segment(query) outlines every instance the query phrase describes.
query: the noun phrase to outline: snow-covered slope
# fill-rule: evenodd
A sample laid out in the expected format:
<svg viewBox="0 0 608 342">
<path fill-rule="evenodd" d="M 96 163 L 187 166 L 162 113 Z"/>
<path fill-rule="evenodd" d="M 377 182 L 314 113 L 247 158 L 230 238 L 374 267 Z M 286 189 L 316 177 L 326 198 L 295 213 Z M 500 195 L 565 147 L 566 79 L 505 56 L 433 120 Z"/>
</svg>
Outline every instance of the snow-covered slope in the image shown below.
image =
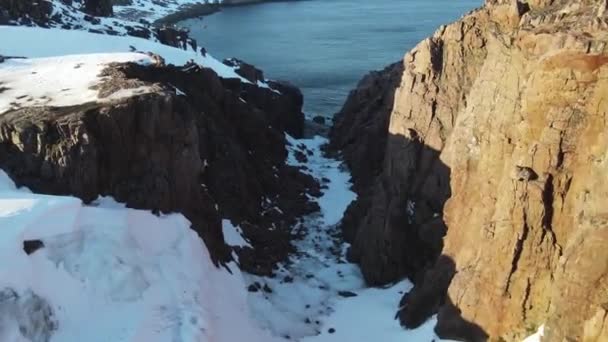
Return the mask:
<svg viewBox="0 0 608 342">
<path fill-rule="evenodd" d="M 0 85 L 5 89 L 0 97 L 0 113 L 26 106 L 50 106 L 57 107 L 78 105 L 90 102 L 110 101 L 139 94 L 143 94 L 151 91 L 151 87 L 140 87 L 129 89 L 123 89 L 101 99 L 96 88 L 100 85 L 104 78 L 99 76 L 102 71 L 109 63 L 118 62 L 152 63 L 149 56 L 143 54 L 131 53 L 117 53 L 110 54 L 73 55 L 49 58 L 31 59 L 9 59 L 0 69 Z"/>
<path fill-rule="evenodd" d="M 57 28 L 86 31 L 111 35 L 143 37 L 159 43 L 159 38 L 165 30 L 173 30 L 180 38 L 179 46 L 185 49 L 192 48 L 192 41 L 187 38 L 187 33 L 176 28 L 158 27 L 151 23 L 156 20 L 177 10 L 182 7 L 196 2 L 192 0 L 156 0 L 152 1 L 146 0 L 139 0 L 128 6 L 114 6 L 116 15 L 109 17 L 95 16 L 85 13 L 81 1 L 72 1 L 68 2 L 61 0 L 44 0 L 46 5 L 42 7 L 51 9 L 47 12 L 39 9 L 38 17 L 33 18 L 26 13 L 18 14 L 8 21 L 13 25 L 26 26 L 37 26 L 47 28 Z M 23 9 L 18 8 L 13 12 L 20 13 Z"/>
<path fill-rule="evenodd" d="M 39 195 L 16 187 L 4 172 L 0 171 L 0 260 L 0 340 L 4 342 L 28 341 L 22 335 L 24 331 L 38 331 L 38 336 L 31 341 L 45 341 L 44 329 L 52 330 L 50 341 L 64 342 L 149 341 L 209 341 L 230 342 L 243 341 L 270 342 L 275 340 L 255 325 L 248 314 L 245 286 L 237 265 L 229 264 L 230 272 L 211 263 L 207 249 L 182 215 L 155 216 L 149 212 L 129 209 L 109 198 L 101 198 L 90 206 L 85 206 L 76 198 Z M 23 251 L 23 241 L 40 239 L 44 246 L 29 256 Z M 27 307 L 36 297 L 40 307 L 49 307 L 45 315 L 33 316 Z"/>
<path fill-rule="evenodd" d="M 19 56 L 31 58 L 60 56 L 64 55 L 120 52 L 120 53 L 136 51 L 147 52 L 152 52 L 161 56 L 169 63 L 181 66 L 191 60 L 205 67 L 213 69 L 220 77 L 229 78 L 239 78 L 244 82 L 249 82 L 236 74 L 233 69 L 217 60 L 207 53 L 205 57 L 192 50 L 184 50 L 172 47 L 141 38 L 126 36 L 115 36 L 90 33 L 85 31 L 12 26 L 0 26 L 0 55 Z"/>
<path fill-rule="evenodd" d="M 166 63 L 181 65 L 192 62 L 214 70 L 222 78 L 236 78 L 246 83 L 251 83 L 237 74 L 233 68 L 218 61 L 209 54 L 203 56 L 192 50 L 183 50 L 140 38 L 127 36 L 114 36 L 91 33 L 84 31 L 13 26 L 0 26 L 0 55 L 26 57 L 26 59 L 9 59 L 0 64 L 0 113 L 25 106 L 65 106 L 81 104 L 91 101 L 106 101 L 147 92 L 150 89 L 134 89 L 101 99 L 93 87 L 104 80 L 99 75 L 106 64 L 128 62 L 151 63 L 152 59 L 144 53 L 152 53 L 163 57 Z M 269 87 L 264 82 L 258 82 L 259 87 Z"/>
</svg>

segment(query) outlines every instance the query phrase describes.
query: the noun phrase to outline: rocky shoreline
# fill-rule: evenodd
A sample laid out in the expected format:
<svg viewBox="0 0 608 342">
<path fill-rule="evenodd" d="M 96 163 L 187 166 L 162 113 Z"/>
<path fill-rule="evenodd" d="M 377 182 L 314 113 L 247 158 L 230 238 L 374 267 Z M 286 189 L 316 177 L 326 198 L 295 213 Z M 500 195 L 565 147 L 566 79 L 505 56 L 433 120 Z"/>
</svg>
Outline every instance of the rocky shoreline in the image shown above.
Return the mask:
<svg viewBox="0 0 608 342">
<path fill-rule="evenodd" d="M 177 11 L 155 21 L 155 25 L 175 25 L 184 20 L 196 18 L 200 18 L 211 15 L 218 12 L 223 8 L 230 7 L 236 7 L 253 5 L 265 3 L 276 2 L 305 1 L 303 0 L 224 0 L 222 3 L 198 4 L 185 5 Z"/>
</svg>

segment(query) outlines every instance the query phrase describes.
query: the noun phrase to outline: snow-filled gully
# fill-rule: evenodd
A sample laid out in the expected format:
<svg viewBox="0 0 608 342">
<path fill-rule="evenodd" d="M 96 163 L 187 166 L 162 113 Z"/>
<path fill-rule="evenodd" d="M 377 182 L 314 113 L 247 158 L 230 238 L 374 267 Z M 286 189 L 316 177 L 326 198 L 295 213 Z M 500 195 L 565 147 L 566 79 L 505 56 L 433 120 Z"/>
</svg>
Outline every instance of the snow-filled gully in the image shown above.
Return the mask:
<svg viewBox="0 0 608 342">
<path fill-rule="evenodd" d="M 366 342 L 374 340 L 386 342 L 399 341 L 426 341 L 439 340 L 434 333 L 435 318 L 430 319 L 427 323 L 415 330 L 404 330 L 394 318 L 403 292 L 411 290 L 412 284 L 406 280 L 385 288 L 367 288 L 357 265 L 347 262 L 345 256 L 348 245 L 340 239 L 338 225 L 348 205 L 357 197 L 351 190 L 350 174 L 341 161 L 325 157 L 320 147 L 328 141 L 318 136 L 308 139 L 296 140 L 287 135 L 289 155 L 288 160 L 289 165 L 298 166 L 321 182 L 323 194 L 317 201 L 322 210 L 305 218 L 300 226 L 293 228 L 302 232 L 302 238 L 295 242 L 297 253 L 286 263 L 280 266 L 276 276 L 272 278 L 245 275 L 246 282 L 253 285 L 248 300 L 253 316 L 263 328 L 282 338 L 307 342 Z M 302 163 L 298 161 L 295 153 L 303 153 L 308 159 Z"/>
</svg>

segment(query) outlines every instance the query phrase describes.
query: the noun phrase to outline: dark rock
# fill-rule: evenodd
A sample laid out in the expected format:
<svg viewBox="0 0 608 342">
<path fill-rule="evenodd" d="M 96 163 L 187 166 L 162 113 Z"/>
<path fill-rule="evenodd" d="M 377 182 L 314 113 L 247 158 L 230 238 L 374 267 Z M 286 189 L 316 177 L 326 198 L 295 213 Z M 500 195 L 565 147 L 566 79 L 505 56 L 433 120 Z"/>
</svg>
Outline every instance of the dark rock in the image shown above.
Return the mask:
<svg viewBox="0 0 608 342">
<path fill-rule="evenodd" d="M 120 89 L 147 85 L 157 89 L 152 93 L 129 98 L 116 103 L 95 103 L 67 108 L 26 108 L 0 114 L 0 166 L 19 184 L 41 193 L 77 196 L 88 203 L 100 194 L 109 195 L 133 208 L 156 210 L 163 213 L 181 212 L 192 222 L 192 227 L 204 239 L 214 261 L 222 262 L 230 259 L 231 250 L 224 244 L 220 218 L 228 218 L 240 225 L 255 249 L 246 248 L 238 251 L 242 269 L 255 274 L 271 275 L 276 263 L 285 259 L 293 251 L 291 229 L 297 218 L 319 208 L 305 196 L 306 191 L 317 192 L 319 187 L 313 178 L 286 164 L 286 143 L 283 131 L 273 128 L 262 107 L 244 103 L 211 69 L 199 68 L 184 69 L 172 66 L 143 66 L 135 64 L 118 64 L 103 71 L 106 81 L 97 89 L 102 98 Z M 279 209 L 269 216 L 263 215 L 262 198 L 274 198 Z M 189 96 L 176 96 L 173 86 L 183 90 Z"/>
<path fill-rule="evenodd" d="M 321 116 L 316 116 L 313 118 L 313 122 L 318 123 L 316 124 L 324 125 L 326 124 L 326 120 L 325 117 Z"/>
<path fill-rule="evenodd" d="M 264 284 L 263 288 L 262 288 L 264 292 L 268 293 L 272 293 L 273 292 L 271 288 L 266 284 Z"/>
<path fill-rule="evenodd" d="M 295 155 L 296 160 L 301 163 L 306 163 L 308 160 L 307 156 L 302 152 L 300 151 L 295 151 L 294 155 Z"/>
<path fill-rule="evenodd" d="M 357 296 L 357 294 L 350 291 L 340 291 L 339 290 L 338 295 L 346 298 L 355 297 Z"/>
<path fill-rule="evenodd" d="M 44 243 L 40 240 L 25 240 L 23 243 L 23 248 L 24 252 L 28 255 L 30 255 L 38 250 L 42 248 L 44 248 Z"/>
<path fill-rule="evenodd" d="M 163 44 L 187 50 L 192 41 L 192 40 L 189 36 L 188 31 L 172 27 L 162 26 L 164 27 L 154 29 L 154 35 L 159 42 Z"/>
<path fill-rule="evenodd" d="M 125 29 L 127 30 L 127 34 L 131 36 L 138 37 L 146 39 L 148 39 L 151 37 L 152 33 L 150 30 L 144 27 L 138 26 L 133 27 L 131 26 L 126 26 Z"/>
<path fill-rule="evenodd" d="M 26 24 L 26 21 L 29 20 L 38 25 L 46 25 L 52 12 L 53 7 L 51 1 L 23 0 L 0 0 L 0 19 L 5 25 L 9 20 L 23 19 L 27 19 L 22 23 Z"/>
<path fill-rule="evenodd" d="M 335 333 L 336 330 L 333 328 L 329 328 L 328 331 L 328 333 L 332 334 Z"/>
<path fill-rule="evenodd" d="M 226 87 L 232 90 L 236 93 L 238 91 L 242 100 L 260 109 L 274 129 L 286 132 L 294 137 L 299 138 L 303 136 L 304 122 L 304 115 L 302 111 L 303 101 L 303 96 L 299 89 L 285 83 L 269 82 L 275 91 L 269 88 L 264 87 L 260 87 L 251 83 L 242 82 L 237 79 L 222 79 Z"/>
<path fill-rule="evenodd" d="M 402 63 L 399 62 L 391 65 L 381 71 L 372 72 L 364 77 L 358 84 L 356 89 L 351 91 L 341 111 L 334 116 L 334 124 L 330 131 L 330 138 L 329 151 L 337 152 L 341 151 L 352 173 L 355 190 L 360 194 L 369 187 L 374 180 L 374 176 L 380 173 L 388 137 L 389 116 L 393 107 L 394 91 L 400 82 L 403 69 Z"/>
<path fill-rule="evenodd" d="M 100 23 L 102 21 L 99 18 L 91 16 L 92 15 L 85 15 L 84 18 L 84 20 L 96 25 Z"/>
<path fill-rule="evenodd" d="M 113 15 L 113 7 L 112 0 L 84 0 L 84 11 L 90 15 L 106 17 Z"/>
<path fill-rule="evenodd" d="M 259 81 L 264 81 L 264 75 L 262 71 L 254 66 L 243 61 L 235 58 L 223 59 L 223 63 L 228 66 L 233 67 L 236 73 L 242 77 L 255 84 Z"/>
<path fill-rule="evenodd" d="M 250 284 L 247 289 L 248 289 L 249 292 L 258 292 L 259 290 L 259 283 L 258 285 L 254 284 Z"/>
</svg>

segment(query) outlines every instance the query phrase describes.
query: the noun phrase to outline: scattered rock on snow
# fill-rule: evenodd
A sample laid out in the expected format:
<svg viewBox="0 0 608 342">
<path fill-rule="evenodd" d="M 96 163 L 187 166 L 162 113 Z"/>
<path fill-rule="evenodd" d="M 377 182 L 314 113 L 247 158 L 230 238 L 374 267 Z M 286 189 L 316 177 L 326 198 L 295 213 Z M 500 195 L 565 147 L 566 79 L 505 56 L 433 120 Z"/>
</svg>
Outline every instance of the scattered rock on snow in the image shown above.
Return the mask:
<svg viewBox="0 0 608 342">
<path fill-rule="evenodd" d="M 28 255 L 30 255 L 45 246 L 43 242 L 40 240 L 25 240 L 23 243 L 23 248 L 24 252 Z"/>
<path fill-rule="evenodd" d="M 349 291 L 339 291 L 338 294 L 339 295 L 346 298 L 355 297 L 357 296 L 357 294 L 353 292 Z"/>
</svg>

